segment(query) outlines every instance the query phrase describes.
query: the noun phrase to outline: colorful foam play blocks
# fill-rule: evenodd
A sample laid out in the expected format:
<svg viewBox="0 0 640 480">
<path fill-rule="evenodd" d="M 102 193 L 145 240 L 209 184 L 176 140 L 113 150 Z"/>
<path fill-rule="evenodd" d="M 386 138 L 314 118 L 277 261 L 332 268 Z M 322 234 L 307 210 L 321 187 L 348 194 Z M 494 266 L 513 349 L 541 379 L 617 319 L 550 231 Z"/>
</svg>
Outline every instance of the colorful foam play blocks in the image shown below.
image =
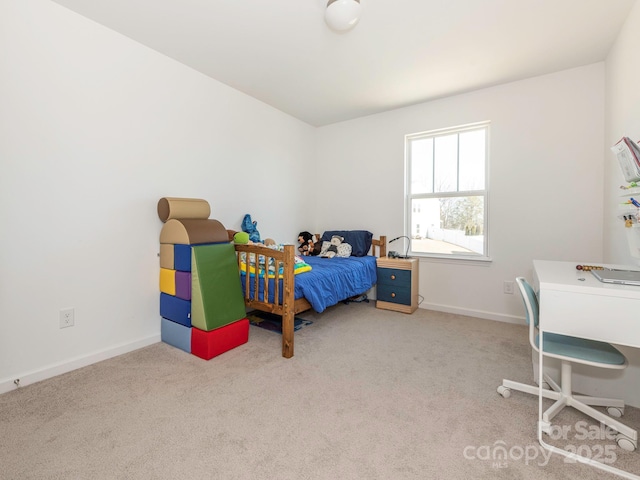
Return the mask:
<svg viewBox="0 0 640 480">
<path fill-rule="evenodd" d="M 161 340 L 166 343 L 182 350 L 188 353 L 191 353 L 191 328 L 172 321 L 166 318 L 161 318 Z"/>
<path fill-rule="evenodd" d="M 160 291 L 169 295 L 176 296 L 176 271 L 170 269 L 160 268 Z"/>
<path fill-rule="evenodd" d="M 192 280 L 191 295 L 191 325 L 205 331 L 210 331 L 246 317 L 246 311 L 235 251 L 233 244 L 225 244 L 200 245 L 192 247 L 192 267 L 191 276 Z"/>
<path fill-rule="evenodd" d="M 160 292 L 185 300 L 191 300 L 191 272 L 186 272 L 161 268 L 160 271 Z"/>
<path fill-rule="evenodd" d="M 191 330 L 191 353 L 203 359 L 208 360 L 239 346 L 247 342 L 249 334 L 249 320 L 245 318 L 237 321 L 211 331 L 204 331 L 194 327 Z"/>
<path fill-rule="evenodd" d="M 160 316 L 189 327 L 191 326 L 191 302 L 169 295 L 165 293 L 161 293 L 160 298 Z"/>
<path fill-rule="evenodd" d="M 191 273 L 189 272 L 175 271 L 175 296 L 182 299 L 187 300 L 191 300 Z"/>
<path fill-rule="evenodd" d="M 174 244 L 160 244 L 160 255 L 159 253 L 160 261 L 160 267 L 168 269 L 175 269 L 174 250 Z"/>
<path fill-rule="evenodd" d="M 191 250 L 192 246 L 190 245 L 174 244 L 174 269 L 181 271 L 191 271 Z"/>
<path fill-rule="evenodd" d="M 206 201 L 199 199 L 186 199 L 174 197 L 165 197 L 158 202 L 158 215 L 164 224 L 160 236 L 160 308 L 162 341 L 204 359 L 208 360 L 248 341 L 249 323 L 247 319 L 234 246 L 230 242 L 230 234 L 218 220 L 208 219 L 210 208 Z"/>
</svg>

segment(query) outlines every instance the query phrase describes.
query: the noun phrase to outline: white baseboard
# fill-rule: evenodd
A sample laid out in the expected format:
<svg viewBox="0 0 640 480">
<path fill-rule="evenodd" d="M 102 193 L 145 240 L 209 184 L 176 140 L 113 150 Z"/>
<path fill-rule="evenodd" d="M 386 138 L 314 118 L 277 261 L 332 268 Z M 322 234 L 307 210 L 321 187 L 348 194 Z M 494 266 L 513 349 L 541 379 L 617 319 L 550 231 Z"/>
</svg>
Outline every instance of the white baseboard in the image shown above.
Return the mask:
<svg viewBox="0 0 640 480">
<path fill-rule="evenodd" d="M 40 369 L 20 374 L 13 377 L 0 380 L 0 394 L 1 394 L 65 373 L 111 358 L 157 343 L 161 341 L 160 335 L 158 334 L 132 342 L 112 347 L 86 355 L 74 358 Z"/>
<path fill-rule="evenodd" d="M 468 309 L 437 304 L 423 302 L 419 307 L 430 310 L 461 315 L 480 318 L 508 323 L 524 325 L 526 324 L 525 318 L 492 312 Z"/>
</svg>

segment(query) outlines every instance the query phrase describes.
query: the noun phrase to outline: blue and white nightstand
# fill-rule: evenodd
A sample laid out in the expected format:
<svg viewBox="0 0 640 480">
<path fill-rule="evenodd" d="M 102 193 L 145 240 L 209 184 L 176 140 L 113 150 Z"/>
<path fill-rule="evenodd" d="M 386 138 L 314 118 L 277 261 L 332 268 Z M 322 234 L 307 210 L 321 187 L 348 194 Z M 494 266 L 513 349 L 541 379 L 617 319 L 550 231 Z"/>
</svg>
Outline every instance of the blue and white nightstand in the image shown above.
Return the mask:
<svg viewBox="0 0 640 480">
<path fill-rule="evenodd" d="M 377 300 L 376 307 L 411 314 L 418 308 L 418 271 L 419 263 L 417 258 L 396 258 L 382 257 L 377 259 Z"/>
</svg>

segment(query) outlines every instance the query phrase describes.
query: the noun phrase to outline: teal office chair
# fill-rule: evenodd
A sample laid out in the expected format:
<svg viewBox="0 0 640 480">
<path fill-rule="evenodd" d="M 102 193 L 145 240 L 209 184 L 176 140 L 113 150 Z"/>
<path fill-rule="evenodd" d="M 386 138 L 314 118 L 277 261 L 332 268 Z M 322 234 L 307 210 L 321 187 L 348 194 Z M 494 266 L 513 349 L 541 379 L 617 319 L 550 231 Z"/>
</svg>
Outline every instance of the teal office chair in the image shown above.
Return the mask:
<svg viewBox="0 0 640 480">
<path fill-rule="evenodd" d="M 545 398 L 555 400 L 554 404 L 543 413 L 542 430 L 549 434 L 552 420 L 565 406 L 571 406 L 618 432 L 616 439 L 617 444 L 625 450 L 632 451 L 637 448 L 637 432 L 611 417 L 621 417 L 624 412 L 624 401 L 615 399 L 601 398 L 573 394 L 571 384 L 573 363 L 612 369 L 624 369 L 628 364 L 627 358 L 614 347 L 607 343 L 551 333 L 544 333 L 542 356 L 559 359 L 561 363 L 561 375 L 560 386 L 545 373 L 542 394 Z M 537 296 L 532 288 L 523 277 L 518 277 L 516 281 L 524 302 L 527 322 L 529 326 L 529 340 L 533 349 L 540 354 L 538 326 L 539 322 L 539 306 Z M 539 393 L 539 387 L 506 380 L 496 389 L 505 399 L 511 395 L 511 389 L 535 395 Z M 609 416 L 592 407 L 606 407 Z"/>
</svg>

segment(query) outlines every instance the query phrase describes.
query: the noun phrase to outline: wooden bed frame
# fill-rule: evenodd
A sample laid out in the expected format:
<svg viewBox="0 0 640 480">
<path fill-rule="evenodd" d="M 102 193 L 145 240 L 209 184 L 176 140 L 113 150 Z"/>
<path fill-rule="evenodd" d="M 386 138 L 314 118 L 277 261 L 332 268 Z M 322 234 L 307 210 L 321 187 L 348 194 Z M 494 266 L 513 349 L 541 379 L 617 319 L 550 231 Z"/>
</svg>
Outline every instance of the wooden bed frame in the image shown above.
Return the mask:
<svg viewBox="0 0 640 480">
<path fill-rule="evenodd" d="M 269 302 L 270 293 L 269 288 L 269 282 L 264 282 L 264 300 L 259 300 L 259 290 L 258 286 L 260 278 L 257 274 L 253 276 L 246 274 L 249 267 L 249 261 L 242 266 L 238 255 L 238 261 L 239 269 L 245 272 L 244 280 L 245 284 L 245 305 L 251 309 L 272 313 L 282 316 L 282 357 L 291 358 L 294 354 L 294 318 L 296 314 L 311 309 L 309 302 L 305 298 L 294 299 L 294 257 L 298 254 L 296 245 L 284 245 L 284 251 L 275 250 L 261 245 L 247 245 L 235 244 L 235 252 L 244 252 L 248 254 L 263 255 L 268 265 L 272 257 L 276 265 L 283 265 L 283 274 L 278 273 L 280 268 L 276 268 L 276 277 L 273 283 L 275 289 L 273 293 L 274 303 Z M 372 241 L 371 253 L 375 256 L 381 257 L 386 256 L 386 235 Z M 251 282 L 254 282 L 254 292 L 253 297 L 250 293 Z M 284 289 L 282 295 L 282 303 L 280 303 L 280 288 Z M 281 287 L 279 279 L 283 279 Z"/>
</svg>

